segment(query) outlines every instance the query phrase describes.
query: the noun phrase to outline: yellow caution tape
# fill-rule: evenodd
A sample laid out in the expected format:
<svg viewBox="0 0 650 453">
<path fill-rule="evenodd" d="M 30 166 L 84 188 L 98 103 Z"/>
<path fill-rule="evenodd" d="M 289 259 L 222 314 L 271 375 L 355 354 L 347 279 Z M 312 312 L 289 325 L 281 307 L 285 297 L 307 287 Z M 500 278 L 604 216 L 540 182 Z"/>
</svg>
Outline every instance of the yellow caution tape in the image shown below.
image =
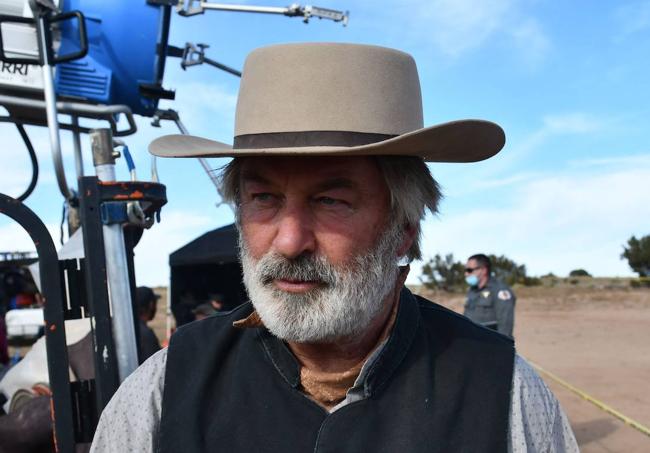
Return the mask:
<svg viewBox="0 0 650 453">
<path fill-rule="evenodd" d="M 619 419 L 631 427 L 636 429 L 646 435 L 650 437 L 650 428 L 649 428 L 626 416 L 602 402 L 584 392 L 546 370 L 534 363 L 528 360 L 529 363 L 541 373 L 547 376 L 569 390 L 595 405 L 599 408 Z"/>
</svg>

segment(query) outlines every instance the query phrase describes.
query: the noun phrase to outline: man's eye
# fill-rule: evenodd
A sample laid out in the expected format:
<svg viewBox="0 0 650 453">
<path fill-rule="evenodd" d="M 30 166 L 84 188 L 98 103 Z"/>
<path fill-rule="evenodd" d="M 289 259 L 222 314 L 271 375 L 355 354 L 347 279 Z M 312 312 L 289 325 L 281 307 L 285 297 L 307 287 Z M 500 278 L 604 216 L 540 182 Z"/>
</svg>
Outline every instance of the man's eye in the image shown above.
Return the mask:
<svg viewBox="0 0 650 453">
<path fill-rule="evenodd" d="M 255 203 L 263 205 L 267 205 L 273 203 L 276 199 L 276 198 L 273 194 L 269 193 L 254 193 L 252 194 L 251 195 L 251 200 Z"/>
<path fill-rule="evenodd" d="M 315 201 L 319 206 L 327 208 L 342 209 L 350 209 L 350 204 L 347 200 L 339 198 L 335 198 L 324 196 L 320 197 L 316 197 Z"/>
<path fill-rule="evenodd" d="M 320 197 L 316 200 L 320 203 L 327 206 L 332 206 L 336 205 L 340 203 L 340 200 L 338 200 L 328 197 Z"/>
</svg>

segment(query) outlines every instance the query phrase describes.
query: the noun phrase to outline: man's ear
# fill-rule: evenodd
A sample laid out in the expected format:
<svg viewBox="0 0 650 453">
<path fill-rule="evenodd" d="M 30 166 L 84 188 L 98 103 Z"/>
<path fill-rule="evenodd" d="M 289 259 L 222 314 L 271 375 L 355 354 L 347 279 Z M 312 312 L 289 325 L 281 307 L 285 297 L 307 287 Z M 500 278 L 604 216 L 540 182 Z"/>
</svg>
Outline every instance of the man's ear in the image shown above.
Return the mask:
<svg viewBox="0 0 650 453">
<path fill-rule="evenodd" d="M 417 228 L 409 224 L 405 224 L 403 232 L 404 233 L 402 241 L 400 245 L 397 250 L 397 256 L 400 257 L 405 256 L 413 244 L 416 239 L 417 233 Z"/>
</svg>

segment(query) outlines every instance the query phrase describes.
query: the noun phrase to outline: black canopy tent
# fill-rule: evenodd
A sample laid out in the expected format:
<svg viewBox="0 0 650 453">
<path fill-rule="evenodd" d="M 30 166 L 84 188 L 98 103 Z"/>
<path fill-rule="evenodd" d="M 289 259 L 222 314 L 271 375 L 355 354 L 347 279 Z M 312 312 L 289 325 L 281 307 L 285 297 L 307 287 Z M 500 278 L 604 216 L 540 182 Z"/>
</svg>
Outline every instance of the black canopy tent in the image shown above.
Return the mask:
<svg viewBox="0 0 650 453">
<path fill-rule="evenodd" d="M 247 297 L 242 280 L 242 273 L 237 250 L 237 231 L 234 223 L 205 233 L 171 254 L 169 258 L 170 272 L 171 309 L 179 326 L 193 320 L 194 316 L 191 311 L 196 306 L 207 301 L 211 294 L 219 294 L 223 297 L 224 310 L 229 310 L 246 301 Z"/>
</svg>

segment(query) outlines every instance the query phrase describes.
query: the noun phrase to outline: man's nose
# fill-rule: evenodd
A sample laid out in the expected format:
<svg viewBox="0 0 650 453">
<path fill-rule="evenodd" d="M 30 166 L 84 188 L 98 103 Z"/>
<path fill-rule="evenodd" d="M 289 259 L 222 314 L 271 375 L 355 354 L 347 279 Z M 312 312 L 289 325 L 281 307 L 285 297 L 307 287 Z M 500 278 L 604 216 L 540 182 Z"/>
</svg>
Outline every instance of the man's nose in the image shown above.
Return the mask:
<svg viewBox="0 0 650 453">
<path fill-rule="evenodd" d="M 273 242 L 273 249 L 287 258 L 294 258 L 304 253 L 311 253 L 315 251 L 316 243 L 311 216 L 307 207 L 290 207 L 286 206 L 279 218 L 277 232 Z"/>
</svg>

